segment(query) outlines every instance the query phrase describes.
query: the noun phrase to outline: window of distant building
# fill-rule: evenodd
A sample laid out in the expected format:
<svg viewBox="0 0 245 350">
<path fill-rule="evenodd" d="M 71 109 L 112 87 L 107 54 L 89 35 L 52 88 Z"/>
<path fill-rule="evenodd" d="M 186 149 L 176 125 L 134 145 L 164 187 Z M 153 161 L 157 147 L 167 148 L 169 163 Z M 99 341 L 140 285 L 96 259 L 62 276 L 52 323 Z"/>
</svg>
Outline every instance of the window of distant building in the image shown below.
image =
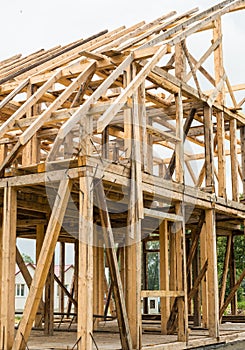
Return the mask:
<svg viewBox="0 0 245 350">
<path fill-rule="evenodd" d="M 17 296 L 21 296 L 21 297 L 25 296 L 25 284 L 16 284 L 15 287 L 15 295 Z"/>
</svg>

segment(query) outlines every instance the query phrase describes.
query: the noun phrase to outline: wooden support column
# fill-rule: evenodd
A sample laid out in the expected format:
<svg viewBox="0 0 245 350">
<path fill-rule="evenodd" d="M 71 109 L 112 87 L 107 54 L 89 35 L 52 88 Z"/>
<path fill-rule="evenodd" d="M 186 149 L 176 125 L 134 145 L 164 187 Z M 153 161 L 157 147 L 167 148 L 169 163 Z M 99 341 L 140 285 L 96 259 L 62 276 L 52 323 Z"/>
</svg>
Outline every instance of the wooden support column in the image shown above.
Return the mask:
<svg viewBox="0 0 245 350">
<path fill-rule="evenodd" d="M 31 138 L 31 139 L 26 145 L 23 150 L 22 155 L 22 165 L 24 166 L 28 166 L 33 164 L 37 164 L 40 160 L 40 142 L 36 134 Z M 35 104 L 35 105 L 29 108 L 28 109 L 26 113 L 26 117 L 31 117 L 40 113 L 40 106 L 39 104 Z M 29 98 L 37 91 L 37 87 L 32 85 L 33 84 L 29 84 L 27 88 L 27 98 Z"/>
<path fill-rule="evenodd" d="M 243 200 L 245 197 L 245 128 L 244 126 L 240 128 L 240 132 L 241 150 L 241 161 L 242 175 L 243 193 Z"/>
<path fill-rule="evenodd" d="M 186 267 L 186 262 L 185 239 L 185 222 L 175 222 L 176 228 L 176 275 L 177 279 L 176 286 L 176 290 L 184 292 L 184 297 L 177 298 L 178 312 L 178 341 L 188 342 L 188 311 L 187 290 Z M 176 214 L 184 217 L 184 210 L 182 202 L 175 205 Z"/>
<path fill-rule="evenodd" d="M 208 268 L 207 272 L 208 286 L 208 320 L 209 334 L 211 337 L 218 338 L 219 336 L 219 315 L 218 292 L 218 285 L 217 262 L 216 237 L 215 220 L 215 213 L 213 209 L 205 210 L 206 229 L 207 249 Z"/>
<path fill-rule="evenodd" d="M 73 281 L 72 294 L 77 302 L 77 305 L 74 305 L 74 313 L 77 314 L 78 314 L 78 277 L 79 271 L 78 273 L 79 267 L 79 240 L 76 240 L 74 244 L 74 276 Z M 72 304 L 70 300 L 68 303 L 67 312 L 68 315 L 71 312 Z"/>
<path fill-rule="evenodd" d="M 202 279 L 201 286 L 201 290 L 202 310 L 202 325 L 204 328 L 208 328 L 208 282 L 207 275 Z M 204 265 L 207 260 L 207 249 L 206 228 L 206 223 L 204 222 L 202 226 L 201 232 L 200 235 L 200 260 L 201 266 L 205 266 Z"/>
<path fill-rule="evenodd" d="M 141 148 L 140 129 L 139 122 L 140 118 L 139 99 L 139 92 L 137 89 L 133 95 L 132 131 L 132 150 L 131 173 L 131 179 L 129 200 L 128 207 L 127 230 L 126 249 L 126 304 L 128 316 L 129 326 L 131 334 L 133 348 L 137 350 L 141 348 L 141 270 L 141 220 L 143 217 L 143 203 L 141 157 Z M 136 67 L 133 65 L 133 77 L 136 73 Z"/>
<path fill-rule="evenodd" d="M 142 276 L 143 282 L 142 280 L 143 290 L 148 290 L 148 256 L 146 250 L 146 243 L 144 240 L 142 243 Z M 144 314 L 148 314 L 148 298 L 143 298 L 143 312 Z"/>
<path fill-rule="evenodd" d="M 13 345 L 14 338 L 15 316 L 15 282 L 16 246 L 16 230 L 17 208 L 17 201 L 16 190 L 12 187 L 5 187 L 4 190 L 3 213 L 2 243 L 2 257 L 1 302 L 1 332 L 0 347 L 4 350 L 11 350 Z"/>
<path fill-rule="evenodd" d="M 123 156 L 128 159 L 131 157 L 132 146 L 131 142 L 132 136 L 132 111 L 131 109 L 127 109 L 125 110 L 124 111 L 124 154 Z M 131 65 L 124 71 L 123 82 L 123 86 L 125 89 L 132 79 Z"/>
<path fill-rule="evenodd" d="M 159 231 L 160 255 L 160 290 L 169 291 L 169 266 L 168 243 L 168 224 L 167 220 L 165 220 L 160 223 Z M 167 324 L 170 314 L 170 298 L 166 297 L 165 298 L 161 298 L 161 333 L 163 334 L 167 334 Z"/>
<path fill-rule="evenodd" d="M 226 170 L 225 147 L 225 136 L 224 117 L 224 113 L 219 111 L 216 115 L 217 123 L 217 142 L 218 164 L 218 196 L 226 198 Z M 214 51 L 214 61 L 215 79 L 215 83 L 217 87 L 224 75 L 223 55 L 222 40 L 222 33 L 221 18 L 216 19 L 214 22 L 213 37 L 213 41 L 220 40 L 220 43 Z M 224 104 L 224 90 L 222 87 L 222 91 L 218 94 L 217 98 L 217 102 L 222 105 Z"/>
<path fill-rule="evenodd" d="M 38 224 L 36 227 L 36 265 L 37 265 L 41 250 L 44 239 L 45 232 L 44 229 L 44 225 L 42 224 Z M 40 327 L 42 322 L 43 316 L 44 308 L 40 309 L 40 305 L 35 320 L 35 325 L 36 327 Z"/>
<path fill-rule="evenodd" d="M 238 168 L 238 164 L 237 143 L 237 134 L 236 136 L 237 128 L 237 122 L 234 118 L 233 120 L 230 120 L 230 146 L 231 166 L 231 170 L 232 190 L 232 199 L 235 201 L 239 201 L 239 188 L 238 183 L 239 177 Z"/>
<path fill-rule="evenodd" d="M 214 184 L 214 159 L 213 155 L 214 151 L 213 147 L 214 143 L 213 138 L 213 132 L 212 113 L 212 109 L 208 106 L 204 106 L 204 128 L 205 150 L 205 174 L 206 178 L 205 185 L 209 192 L 213 192 L 215 191 Z"/>
<path fill-rule="evenodd" d="M 221 309 L 221 307 L 224 303 L 226 288 L 227 279 L 230 259 L 231 253 L 232 235 L 231 233 L 227 238 L 226 249 L 224 262 L 223 267 L 223 272 L 222 276 L 221 287 L 219 297 L 219 306 Z"/>
<path fill-rule="evenodd" d="M 230 253 L 230 259 L 229 263 L 230 271 L 230 289 L 232 290 L 234 287 L 236 283 L 236 265 L 234 251 L 234 237 L 232 237 Z M 237 313 L 237 295 L 235 292 L 233 296 L 231 299 L 231 311 L 232 315 L 236 315 Z"/>
<path fill-rule="evenodd" d="M 103 315 L 104 313 L 104 252 L 103 245 L 101 248 L 100 243 L 100 241 L 96 241 L 95 244 L 97 245 L 93 247 L 94 260 L 93 261 L 93 272 L 94 276 L 93 281 L 93 313 L 96 315 Z M 100 320 L 99 318 L 96 318 L 94 324 L 94 330 L 96 329 Z"/>
<path fill-rule="evenodd" d="M 65 269 L 65 242 L 60 242 L 59 246 L 60 246 L 60 265 L 59 269 L 60 271 L 59 275 L 62 285 L 65 285 L 65 273 L 64 275 Z M 64 313 L 64 292 L 63 288 L 59 287 L 59 308 L 61 313 Z"/>
<path fill-rule="evenodd" d="M 71 184 L 70 180 L 65 179 L 60 181 L 58 192 L 54 204 L 42 247 L 34 276 L 32 282 L 29 294 L 27 298 L 25 308 L 15 338 L 12 350 L 25 350 L 25 344 L 28 340 L 31 330 L 42 295 L 43 290 L 52 260 L 64 216 L 70 194 Z"/>
<path fill-rule="evenodd" d="M 200 294 L 200 290 L 198 286 L 198 288 L 193 299 L 194 309 L 194 319 L 193 323 L 194 327 L 200 326 L 201 324 L 201 311 Z M 199 253 L 198 249 L 197 249 L 194 255 L 193 262 L 192 261 L 193 275 L 193 285 L 194 285 L 199 275 Z"/>
<path fill-rule="evenodd" d="M 44 314 L 44 334 L 49 336 L 53 335 L 54 325 L 54 256 L 48 273 L 48 274 L 45 286 L 45 295 Z"/>
<path fill-rule="evenodd" d="M 92 179 L 87 172 L 86 176 L 79 178 L 79 185 L 80 189 L 79 198 L 80 205 L 79 228 L 79 243 L 78 241 L 79 249 L 78 274 L 78 304 L 77 327 L 78 350 L 92 350 L 93 348 L 92 336 L 91 335 L 93 331 L 93 194 L 91 189 L 92 187 Z"/>
</svg>

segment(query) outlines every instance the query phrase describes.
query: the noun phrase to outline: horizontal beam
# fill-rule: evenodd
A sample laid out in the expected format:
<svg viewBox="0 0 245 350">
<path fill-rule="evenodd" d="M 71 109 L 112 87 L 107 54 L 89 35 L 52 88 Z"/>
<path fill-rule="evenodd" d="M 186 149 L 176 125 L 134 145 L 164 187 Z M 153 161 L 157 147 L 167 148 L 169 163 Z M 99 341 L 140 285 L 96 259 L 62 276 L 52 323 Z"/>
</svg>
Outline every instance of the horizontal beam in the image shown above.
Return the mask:
<svg viewBox="0 0 245 350">
<path fill-rule="evenodd" d="M 180 297 L 184 297 L 185 294 L 184 291 L 175 291 L 157 290 L 142 290 L 141 293 L 141 297 L 145 298 L 146 297 Z"/>
</svg>

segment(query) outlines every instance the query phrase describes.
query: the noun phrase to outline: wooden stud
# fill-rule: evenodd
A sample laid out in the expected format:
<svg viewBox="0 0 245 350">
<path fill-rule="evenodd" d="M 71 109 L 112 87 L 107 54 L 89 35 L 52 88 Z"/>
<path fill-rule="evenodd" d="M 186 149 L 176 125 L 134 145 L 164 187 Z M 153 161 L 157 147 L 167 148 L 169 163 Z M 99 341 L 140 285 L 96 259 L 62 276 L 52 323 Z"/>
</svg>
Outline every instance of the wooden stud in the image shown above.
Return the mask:
<svg viewBox="0 0 245 350">
<path fill-rule="evenodd" d="M 169 262 L 168 245 L 168 224 L 167 220 L 165 220 L 160 223 L 159 231 L 160 253 L 160 289 L 165 291 L 169 291 L 169 265 L 168 260 Z M 161 298 L 161 333 L 163 334 L 167 334 L 167 322 L 169 318 L 170 314 L 170 302 L 169 298 L 165 297 L 167 298 Z"/>
<path fill-rule="evenodd" d="M 2 240 L 2 258 L 1 303 L 1 337 L 0 342 L 2 350 L 11 350 L 13 345 L 15 330 L 14 331 L 15 323 L 15 275 L 16 253 L 16 231 L 17 209 L 17 201 L 16 190 L 12 187 L 5 187 L 4 190 L 3 215 Z"/>
<path fill-rule="evenodd" d="M 211 337 L 218 338 L 219 336 L 219 316 L 218 293 L 218 287 L 217 264 L 216 239 L 215 218 L 215 214 L 213 209 L 205 210 L 206 229 L 207 249 L 208 271 L 207 269 L 208 289 L 208 320 L 209 334 Z"/>
<path fill-rule="evenodd" d="M 82 177 L 79 179 L 80 195 L 80 204 L 79 242 L 78 241 L 79 249 L 78 274 L 78 313 L 77 336 L 80 340 L 78 344 L 78 350 L 92 350 L 93 344 L 91 335 L 93 331 L 93 198 L 91 189 L 92 187 L 92 181 L 91 177 L 87 175 L 86 177 Z"/>
</svg>

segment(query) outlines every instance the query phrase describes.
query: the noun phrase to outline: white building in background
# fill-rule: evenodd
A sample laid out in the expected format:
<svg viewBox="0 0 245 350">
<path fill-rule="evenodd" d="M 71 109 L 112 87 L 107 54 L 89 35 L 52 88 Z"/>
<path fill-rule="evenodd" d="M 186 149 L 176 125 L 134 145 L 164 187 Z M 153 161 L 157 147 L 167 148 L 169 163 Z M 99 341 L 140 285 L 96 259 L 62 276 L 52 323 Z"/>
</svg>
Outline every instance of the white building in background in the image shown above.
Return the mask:
<svg viewBox="0 0 245 350">
<path fill-rule="evenodd" d="M 15 309 L 18 313 L 24 310 L 24 307 L 29 291 L 28 287 L 26 283 L 22 274 L 18 268 L 15 277 Z M 74 266 L 72 265 L 65 266 L 64 279 L 64 284 L 67 290 L 70 292 L 72 286 L 74 273 Z M 57 312 L 59 311 L 59 297 L 60 289 L 56 281 L 54 283 L 54 311 Z M 35 271 L 35 265 L 28 263 L 26 265 L 32 277 Z M 59 266 L 57 265 L 54 272 L 58 279 L 60 274 L 59 271 Z M 64 300 L 66 306 L 68 299 L 66 294 Z"/>
</svg>

